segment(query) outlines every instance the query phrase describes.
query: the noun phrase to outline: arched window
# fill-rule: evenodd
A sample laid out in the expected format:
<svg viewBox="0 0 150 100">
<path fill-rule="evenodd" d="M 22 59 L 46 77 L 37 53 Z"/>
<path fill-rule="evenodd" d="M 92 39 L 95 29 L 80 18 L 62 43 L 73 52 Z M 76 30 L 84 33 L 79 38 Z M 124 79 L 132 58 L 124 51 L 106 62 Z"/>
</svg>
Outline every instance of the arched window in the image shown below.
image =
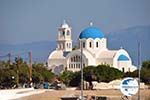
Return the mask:
<svg viewBox="0 0 150 100">
<path fill-rule="evenodd" d="M 84 45 L 81 47 L 85 48 L 85 42 L 84 41 L 82 45 Z"/>
<path fill-rule="evenodd" d="M 63 30 L 62 33 L 63 37 L 65 34 L 65 30 Z"/>
<path fill-rule="evenodd" d="M 69 48 L 71 48 L 71 43 L 69 43 Z"/>
<path fill-rule="evenodd" d="M 73 62 L 73 58 L 71 58 L 71 62 Z"/>
<path fill-rule="evenodd" d="M 74 62 L 76 62 L 76 57 L 74 55 Z"/>
<path fill-rule="evenodd" d="M 125 72 L 125 70 L 126 69 L 122 68 L 122 71 Z"/>
<path fill-rule="evenodd" d="M 70 34 L 69 29 L 67 32 L 67 36 L 71 35 Z"/>
<path fill-rule="evenodd" d="M 96 46 L 98 49 L 98 42 L 96 42 Z"/>
<path fill-rule="evenodd" d="M 89 43 L 89 47 L 91 48 L 92 47 L 92 43 L 90 41 Z"/>
<path fill-rule="evenodd" d="M 67 47 L 68 49 L 69 45 L 67 42 Z"/>
</svg>

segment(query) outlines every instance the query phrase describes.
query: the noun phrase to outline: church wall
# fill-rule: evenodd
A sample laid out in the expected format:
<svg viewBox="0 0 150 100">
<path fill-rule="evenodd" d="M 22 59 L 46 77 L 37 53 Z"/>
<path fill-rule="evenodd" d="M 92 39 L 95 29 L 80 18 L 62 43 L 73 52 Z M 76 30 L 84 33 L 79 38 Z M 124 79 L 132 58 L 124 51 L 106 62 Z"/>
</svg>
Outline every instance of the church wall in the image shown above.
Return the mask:
<svg viewBox="0 0 150 100">
<path fill-rule="evenodd" d="M 130 57 L 127 52 L 128 51 L 123 50 L 125 49 L 120 49 L 120 51 L 119 49 L 114 57 L 113 62 L 113 66 L 116 68 L 118 68 L 118 57 L 122 54 L 128 57 L 130 59 L 128 60 L 132 62 Z M 132 66 L 132 63 L 131 64 Z"/>
<path fill-rule="evenodd" d="M 131 71 L 131 65 L 132 67 L 131 62 L 132 61 L 118 61 L 118 69 L 122 71 L 123 71 L 124 68 L 124 72 Z"/>
<path fill-rule="evenodd" d="M 75 72 L 76 71 L 80 71 L 81 67 L 81 52 L 78 50 L 76 50 L 67 55 L 66 59 L 67 69 L 68 70 Z M 83 66 L 87 66 L 88 64 L 88 62 L 85 56 L 86 55 L 83 55 L 82 60 Z"/>
<path fill-rule="evenodd" d="M 107 65 L 107 64 L 111 66 L 113 66 L 113 59 L 111 58 L 102 58 L 100 59 L 96 59 L 96 65 L 102 65 L 103 64 Z"/>
</svg>

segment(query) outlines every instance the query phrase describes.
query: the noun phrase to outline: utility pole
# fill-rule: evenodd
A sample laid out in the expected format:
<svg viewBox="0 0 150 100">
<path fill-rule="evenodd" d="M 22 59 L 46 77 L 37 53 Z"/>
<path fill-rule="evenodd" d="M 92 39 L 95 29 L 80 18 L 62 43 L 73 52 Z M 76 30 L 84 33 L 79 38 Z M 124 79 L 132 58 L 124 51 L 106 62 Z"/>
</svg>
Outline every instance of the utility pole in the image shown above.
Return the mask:
<svg viewBox="0 0 150 100">
<path fill-rule="evenodd" d="M 82 62 L 83 57 L 82 59 L 83 53 L 83 49 L 82 45 L 83 47 L 82 43 L 82 39 L 80 43 L 82 44 L 80 44 L 81 48 L 81 100 L 83 100 L 83 60 Z"/>
<path fill-rule="evenodd" d="M 32 54 L 33 53 L 29 52 L 29 79 L 31 85 L 32 83 Z"/>
<path fill-rule="evenodd" d="M 11 64 L 11 53 L 8 53 L 8 61 L 10 67 Z"/>
<path fill-rule="evenodd" d="M 140 77 L 141 65 L 141 45 L 139 41 L 138 44 L 138 68 L 139 66 L 138 75 L 138 81 L 139 87 L 138 96 L 138 100 L 140 100 Z"/>
<path fill-rule="evenodd" d="M 17 65 L 17 88 L 19 85 L 19 73 L 20 61 L 20 57 L 18 56 L 16 61 Z"/>
</svg>

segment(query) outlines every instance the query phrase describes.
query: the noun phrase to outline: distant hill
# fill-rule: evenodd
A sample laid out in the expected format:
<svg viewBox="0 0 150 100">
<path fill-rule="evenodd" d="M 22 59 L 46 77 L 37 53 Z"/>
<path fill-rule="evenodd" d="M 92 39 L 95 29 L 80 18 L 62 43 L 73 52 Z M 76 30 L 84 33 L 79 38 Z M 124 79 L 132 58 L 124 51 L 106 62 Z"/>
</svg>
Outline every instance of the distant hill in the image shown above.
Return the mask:
<svg viewBox="0 0 150 100">
<path fill-rule="evenodd" d="M 110 33 L 106 35 L 106 36 L 108 40 L 108 48 L 113 49 L 119 49 L 121 47 L 125 48 L 129 53 L 132 59 L 134 64 L 137 65 L 137 61 L 138 57 L 137 55 L 138 49 L 138 42 L 142 43 L 141 44 L 141 59 L 142 61 L 146 60 L 150 60 L 150 26 L 135 26 L 137 27 L 133 27 L 125 29 L 115 32 Z"/>
<path fill-rule="evenodd" d="M 137 43 L 138 41 L 141 42 L 141 55 L 142 61 L 145 60 L 150 60 L 150 26 L 135 26 L 137 27 L 132 27 L 127 29 L 119 30 L 121 31 L 114 32 L 107 34 L 106 35 L 108 42 L 108 48 L 111 49 L 118 49 L 121 47 L 125 48 L 129 53 L 130 54 L 134 64 L 137 65 Z M 20 56 L 24 58 L 26 60 L 28 60 L 28 56 L 27 52 L 30 51 L 32 51 L 33 61 L 36 62 L 46 62 L 49 55 L 56 47 L 56 41 L 38 41 L 40 42 L 36 42 L 23 44 L 12 45 L 8 44 L 0 44 L 0 56 L 3 55 L 4 55 L 10 52 L 13 56 L 11 57 L 14 58 L 14 56 L 18 56 L 15 54 L 20 54 Z M 5 59 L 9 59 L 5 57 L 0 57 L 0 60 Z"/>
<path fill-rule="evenodd" d="M 56 47 L 56 42 L 54 41 L 39 41 L 41 42 L 37 42 L 22 44 L 13 45 L 7 44 L 0 44 L 0 55 L 5 55 L 3 54 L 11 53 L 12 55 L 12 60 L 15 56 L 17 57 L 19 53 L 19 57 L 20 56 L 26 60 L 28 60 L 28 52 L 31 51 L 32 51 L 32 55 L 34 63 L 35 62 L 44 62 L 44 63 L 46 62 L 49 55 L 51 51 L 55 49 Z M 1 57 L 0 60 L 4 59 L 8 59 L 9 58 L 3 57 Z"/>
</svg>

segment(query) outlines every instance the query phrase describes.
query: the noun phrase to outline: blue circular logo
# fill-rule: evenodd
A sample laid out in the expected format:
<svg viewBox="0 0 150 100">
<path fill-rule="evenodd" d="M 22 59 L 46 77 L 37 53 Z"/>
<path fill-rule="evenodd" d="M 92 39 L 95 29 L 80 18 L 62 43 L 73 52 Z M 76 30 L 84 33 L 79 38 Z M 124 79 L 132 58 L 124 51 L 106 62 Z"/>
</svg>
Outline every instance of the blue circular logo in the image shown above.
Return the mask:
<svg viewBox="0 0 150 100">
<path fill-rule="evenodd" d="M 124 95 L 129 96 L 135 95 L 138 91 L 139 88 L 138 83 L 136 79 L 131 77 L 126 77 L 128 78 L 123 79 L 121 83 L 120 88 L 121 91 Z"/>
</svg>

